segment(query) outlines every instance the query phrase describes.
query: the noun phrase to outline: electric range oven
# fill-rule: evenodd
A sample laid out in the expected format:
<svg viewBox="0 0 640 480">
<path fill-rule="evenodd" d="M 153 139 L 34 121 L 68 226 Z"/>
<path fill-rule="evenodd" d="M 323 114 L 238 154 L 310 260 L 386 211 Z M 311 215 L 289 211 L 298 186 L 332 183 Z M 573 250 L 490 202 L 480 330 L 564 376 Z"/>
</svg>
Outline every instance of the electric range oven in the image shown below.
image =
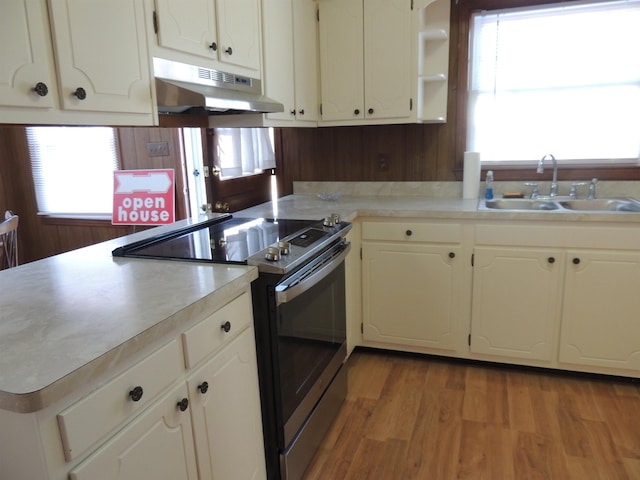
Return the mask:
<svg viewBox="0 0 640 480">
<path fill-rule="evenodd" d="M 118 256 L 202 262 L 255 265 L 259 271 L 259 277 L 252 285 L 253 307 L 263 423 L 264 440 L 268 480 L 293 480 L 301 478 L 323 437 L 346 397 L 346 370 L 343 366 L 346 355 L 345 259 L 351 247 L 345 238 L 352 225 L 333 214 L 320 221 L 242 218 L 223 216 L 115 249 L 113 255 Z"/>
</svg>

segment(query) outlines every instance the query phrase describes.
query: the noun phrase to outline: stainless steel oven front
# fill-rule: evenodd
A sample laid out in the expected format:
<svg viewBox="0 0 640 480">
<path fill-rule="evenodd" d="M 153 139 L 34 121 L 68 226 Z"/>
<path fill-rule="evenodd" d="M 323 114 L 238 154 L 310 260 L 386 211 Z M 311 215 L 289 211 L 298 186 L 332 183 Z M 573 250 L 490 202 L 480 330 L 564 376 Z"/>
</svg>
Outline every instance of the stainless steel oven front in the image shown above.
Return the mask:
<svg viewBox="0 0 640 480">
<path fill-rule="evenodd" d="M 287 276 L 261 273 L 253 287 L 256 339 L 261 387 L 268 478 L 292 480 L 300 478 L 346 396 L 346 378 L 342 366 L 346 356 L 345 258 L 351 246 L 341 239 L 304 266 Z"/>
</svg>

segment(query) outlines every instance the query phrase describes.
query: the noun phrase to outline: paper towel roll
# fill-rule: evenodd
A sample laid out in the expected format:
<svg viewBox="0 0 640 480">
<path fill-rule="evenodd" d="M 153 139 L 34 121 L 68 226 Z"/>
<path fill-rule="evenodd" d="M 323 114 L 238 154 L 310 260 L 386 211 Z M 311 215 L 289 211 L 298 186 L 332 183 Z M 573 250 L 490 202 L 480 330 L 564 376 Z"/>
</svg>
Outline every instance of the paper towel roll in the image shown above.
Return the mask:
<svg viewBox="0 0 640 480">
<path fill-rule="evenodd" d="M 480 179 L 481 165 L 479 152 L 464 152 L 463 181 L 463 199 L 479 199 Z"/>
</svg>

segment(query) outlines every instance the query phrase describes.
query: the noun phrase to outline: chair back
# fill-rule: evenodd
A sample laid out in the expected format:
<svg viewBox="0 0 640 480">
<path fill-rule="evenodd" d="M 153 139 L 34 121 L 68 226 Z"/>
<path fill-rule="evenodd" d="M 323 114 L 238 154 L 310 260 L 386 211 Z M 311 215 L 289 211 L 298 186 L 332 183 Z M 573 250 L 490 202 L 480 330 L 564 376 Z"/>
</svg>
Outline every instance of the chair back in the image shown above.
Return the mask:
<svg viewBox="0 0 640 480">
<path fill-rule="evenodd" d="M 0 223 L 0 270 L 17 266 L 18 264 L 18 249 L 17 236 L 19 217 L 8 210 L 5 214 L 5 220 Z"/>
</svg>

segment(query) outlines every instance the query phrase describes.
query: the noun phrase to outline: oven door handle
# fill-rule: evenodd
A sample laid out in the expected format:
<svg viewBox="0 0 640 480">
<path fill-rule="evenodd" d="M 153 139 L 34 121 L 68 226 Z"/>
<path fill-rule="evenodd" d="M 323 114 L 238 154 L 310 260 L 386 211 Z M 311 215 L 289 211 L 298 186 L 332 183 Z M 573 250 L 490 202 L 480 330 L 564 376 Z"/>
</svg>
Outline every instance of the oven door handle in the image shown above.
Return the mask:
<svg viewBox="0 0 640 480">
<path fill-rule="evenodd" d="M 309 290 L 335 270 L 345 259 L 351 248 L 351 244 L 347 242 L 344 242 L 342 251 L 328 262 L 311 275 L 305 278 L 291 287 L 284 288 L 283 290 L 276 290 L 276 305 L 280 305 L 291 301 L 303 293 Z"/>
</svg>

